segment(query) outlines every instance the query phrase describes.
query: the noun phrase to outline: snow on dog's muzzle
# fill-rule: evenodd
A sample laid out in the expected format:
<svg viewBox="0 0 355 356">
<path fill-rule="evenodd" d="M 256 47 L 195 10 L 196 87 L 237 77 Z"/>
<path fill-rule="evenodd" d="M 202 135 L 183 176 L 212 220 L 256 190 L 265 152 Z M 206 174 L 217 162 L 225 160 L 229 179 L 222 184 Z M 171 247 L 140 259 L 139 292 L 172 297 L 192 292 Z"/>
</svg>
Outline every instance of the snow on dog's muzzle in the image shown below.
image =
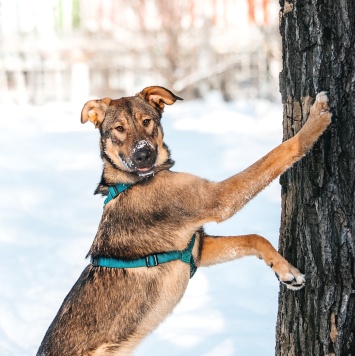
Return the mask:
<svg viewBox="0 0 355 356">
<path fill-rule="evenodd" d="M 136 169 L 139 174 L 143 174 L 147 173 L 151 171 L 155 163 L 157 155 L 155 149 L 149 142 L 145 141 L 139 141 L 136 145 L 133 150 L 132 159 L 132 161 Z"/>
</svg>

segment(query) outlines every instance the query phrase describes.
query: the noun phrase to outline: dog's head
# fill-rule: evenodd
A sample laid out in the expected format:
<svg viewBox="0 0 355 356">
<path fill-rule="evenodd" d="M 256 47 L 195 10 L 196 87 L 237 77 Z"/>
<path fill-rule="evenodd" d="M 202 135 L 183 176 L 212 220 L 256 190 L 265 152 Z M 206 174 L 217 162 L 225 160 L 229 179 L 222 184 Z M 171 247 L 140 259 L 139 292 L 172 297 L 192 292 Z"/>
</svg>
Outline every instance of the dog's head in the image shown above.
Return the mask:
<svg viewBox="0 0 355 356">
<path fill-rule="evenodd" d="M 168 148 L 163 141 L 163 132 L 160 122 L 163 110 L 165 105 L 171 105 L 177 100 L 183 100 L 163 87 L 152 86 L 144 89 L 134 97 L 125 97 L 115 100 L 108 98 L 87 101 L 82 110 L 81 117 L 82 124 L 91 121 L 100 131 L 101 137 L 100 142 L 101 156 L 104 161 L 104 170 L 101 184 L 108 185 L 120 182 L 135 182 L 150 176 L 163 169 L 169 168 L 173 165 Z"/>
</svg>

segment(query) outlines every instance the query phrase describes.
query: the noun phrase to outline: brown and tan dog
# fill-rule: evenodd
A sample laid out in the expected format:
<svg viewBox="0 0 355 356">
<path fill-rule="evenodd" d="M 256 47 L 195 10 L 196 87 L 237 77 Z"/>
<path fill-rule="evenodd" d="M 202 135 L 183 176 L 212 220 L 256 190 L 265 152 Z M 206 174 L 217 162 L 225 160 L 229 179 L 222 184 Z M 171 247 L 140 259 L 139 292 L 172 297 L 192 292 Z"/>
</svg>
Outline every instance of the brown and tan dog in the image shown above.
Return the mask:
<svg viewBox="0 0 355 356">
<path fill-rule="evenodd" d="M 101 181 L 95 192 L 107 195 L 110 187 L 120 183 L 128 183 L 132 185 L 106 204 L 97 233 L 88 255 L 95 261 L 102 257 L 125 262 L 172 251 L 185 251 L 193 235 L 197 237 L 192 250 L 193 259 L 178 259 L 152 267 L 151 257 L 146 267 L 122 268 L 103 267 L 94 262 L 88 265 L 64 301 L 57 315 L 48 330 L 37 354 L 42 356 L 85 355 L 126 355 L 172 311 L 183 295 L 188 284 L 193 262 L 199 267 L 221 263 L 245 256 L 254 255 L 264 260 L 275 272 L 282 283 L 295 290 L 303 287 L 305 282 L 304 275 L 286 261 L 265 238 L 255 235 L 220 237 L 206 235 L 201 227 L 206 223 L 212 221 L 222 222 L 232 216 L 259 192 L 305 154 L 328 126 L 331 119 L 325 93 L 318 94 L 307 121 L 303 127 L 295 136 L 281 144 L 244 171 L 221 182 L 213 182 L 188 174 L 169 171 L 173 163 L 168 149 L 163 140 L 163 133 L 160 122 L 164 106 L 182 100 L 164 87 L 147 87 L 135 96 L 113 100 L 106 98 L 87 102 L 82 111 L 82 124 L 91 120 L 100 131 L 101 156 L 104 163 Z"/>
</svg>

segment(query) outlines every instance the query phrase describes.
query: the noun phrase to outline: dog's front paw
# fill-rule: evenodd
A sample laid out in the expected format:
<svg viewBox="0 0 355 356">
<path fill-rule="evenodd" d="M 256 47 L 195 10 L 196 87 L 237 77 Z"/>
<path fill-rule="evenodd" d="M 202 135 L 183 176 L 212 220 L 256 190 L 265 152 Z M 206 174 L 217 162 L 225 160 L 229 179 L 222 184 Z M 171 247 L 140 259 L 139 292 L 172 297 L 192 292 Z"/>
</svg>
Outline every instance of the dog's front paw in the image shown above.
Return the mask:
<svg viewBox="0 0 355 356">
<path fill-rule="evenodd" d="M 288 289 L 294 290 L 298 290 L 304 287 L 305 285 L 305 275 L 300 273 L 298 270 L 299 273 L 297 274 L 289 273 L 285 276 L 282 277 L 282 279 L 279 275 L 278 278 L 279 279 L 281 283 L 285 284 Z"/>
<path fill-rule="evenodd" d="M 320 92 L 316 97 L 316 99 L 310 110 L 309 116 L 306 122 L 298 134 L 300 145 L 302 155 L 307 152 L 327 128 L 331 122 L 331 114 L 329 110 L 328 102 L 328 98 L 326 92 Z"/>
<path fill-rule="evenodd" d="M 280 266 L 274 265 L 272 267 L 277 277 L 282 284 L 285 284 L 288 289 L 294 290 L 298 290 L 304 287 L 305 285 L 306 280 L 305 279 L 305 275 L 301 273 L 298 269 L 287 263 L 287 265 Z"/>
<path fill-rule="evenodd" d="M 331 122 L 331 116 L 332 116 L 329 110 L 328 101 L 328 97 L 326 91 L 321 91 L 323 92 L 318 93 L 316 97 L 316 99 L 310 110 L 310 115 L 308 119 L 309 123 L 313 126 L 315 126 L 322 132 L 326 129 Z"/>
</svg>

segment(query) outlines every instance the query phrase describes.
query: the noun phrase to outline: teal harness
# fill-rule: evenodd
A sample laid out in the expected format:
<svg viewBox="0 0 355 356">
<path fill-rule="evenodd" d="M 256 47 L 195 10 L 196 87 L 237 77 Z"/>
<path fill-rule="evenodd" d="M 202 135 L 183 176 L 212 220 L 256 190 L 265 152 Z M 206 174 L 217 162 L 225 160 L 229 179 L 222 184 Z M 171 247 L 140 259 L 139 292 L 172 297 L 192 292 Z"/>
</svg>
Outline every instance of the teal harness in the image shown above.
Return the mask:
<svg viewBox="0 0 355 356">
<path fill-rule="evenodd" d="M 109 186 L 108 191 L 109 189 L 108 195 L 104 202 L 104 206 L 105 205 L 109 202 L 115 198 L 122 192 L 129 188 L 132 184 L 128 184 L 121 183 L 111 186 Z"/>
<path fill-rule="evenodd" d="M 192 250 L 194 246 L 196 238 L 196 234 L 194 234 L 189 242 L 188 246 L 184 250 L 180 251 L 179 250 L 154 254 L 149 255 L 141 258 L 131 260 L 127 260 L 105 257 L 91 257 L 91 264 L 96 267 L 119 268 L 154 267 L 164 263 L 176 260 L 180 260 L 190 265 L 190 278 L 192 278 L 197 269 L 192 254 Z M 106 204 L 117 197 L 120 193 L 129 188 L 132 184 L 125 184 L 121 183 L 109 187 L 109 193 L 103 204 Z"/>
</svg>

